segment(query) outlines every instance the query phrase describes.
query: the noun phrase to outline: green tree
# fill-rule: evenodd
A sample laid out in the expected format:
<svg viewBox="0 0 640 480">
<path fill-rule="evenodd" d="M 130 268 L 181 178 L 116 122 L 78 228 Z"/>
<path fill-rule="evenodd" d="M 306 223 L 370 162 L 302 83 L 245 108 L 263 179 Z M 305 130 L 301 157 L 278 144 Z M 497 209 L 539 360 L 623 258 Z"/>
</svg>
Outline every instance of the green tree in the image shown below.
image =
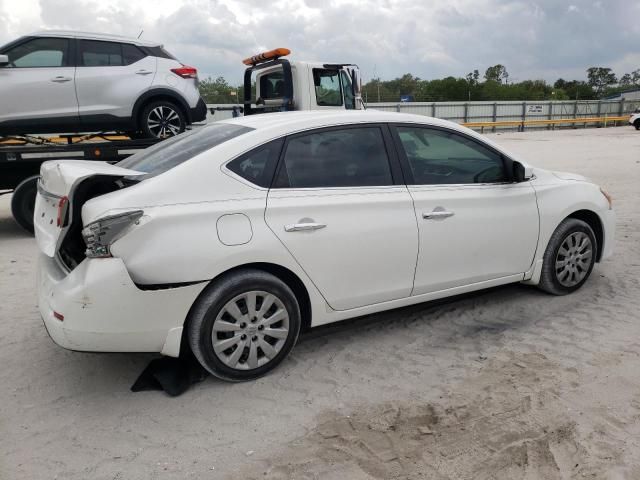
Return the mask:
<svg viewBox="0 0 640 480">
<path fill-rule="evenodd" d="M 625 87 L 634 86 L 640 86 L 640 68 L 630 73 L 625 74 L 620 78 L 619 85 Z"/>
<path fill-rule="evenodd" d="M 633 83 L 632 82 L 631 74 L 627 73 L 620 78 L 619 83 L 620 86 L 629 86 Z"/>
<path fill-rule="evenodd" d="M 600 97 L 606 88 L 617 83 L 617 79 L 611 68 L 605 67 L 589 67 L 587 71 L 588 84 L 595 92 L 596 97 Z"/>
<path fill-rule="evenodd" d="M 508 78 L 509 76 L 505 66 L 498 64 L 486 69 L 484 78 L 488 81 L 494 81 L 499 83 L 508 82 Z"/>
<path fill-rule="evenodd" d="M 595 99 L 596 97 L 594 90 L 590 85 L 583 81 L 575 80 L 567 81 L 561 78 L 554 83 L 554 87 L 556 90 L 561 89 L 569 99 L 578 100 L 584 100 Z"/>
<path fill-rule="evenodd" d="M 228 84 L 228 83 L 221 75 L 214 80 L 210 77 L 200 81 L 199 88 L 200 93 L 206 103 L 236 103 L 240 100 L 236 98 L 236 93 L 242 94 L 239 89 Z"/>
</svg>

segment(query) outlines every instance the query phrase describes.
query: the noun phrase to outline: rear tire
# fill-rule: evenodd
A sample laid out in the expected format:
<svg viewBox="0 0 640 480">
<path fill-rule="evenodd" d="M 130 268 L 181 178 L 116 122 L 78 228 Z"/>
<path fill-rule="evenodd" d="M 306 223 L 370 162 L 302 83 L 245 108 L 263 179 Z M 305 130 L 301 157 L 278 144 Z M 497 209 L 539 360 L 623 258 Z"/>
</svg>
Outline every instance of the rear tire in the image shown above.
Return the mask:
<svg viewBox="0 0 640 480">
<path fill-rule="evenodd" d="M 181 109 L 174 102 L 163 100 L 151 102 L 144 107 L 140 115 L 140 128 L 145 138 L 152 138 L 165 139 L 184 132 L 186 125 L 186 119 Z"/>
<path fill-rule="evenodd" d="M 228 381 L 247 381 L 263 376 L 281 363 L 295 345 L 299 334 L 301 322 L 299 305 L 293 292 L 282 280 L 264 271 L 251 269 L 236 272 L 213 282 L 202 293 L 189 314 L 187 332 L 189 346 L 202 366 L 215 376 Z"/>
<path fill-rule="evenodd" d="M 552 235 L 545 251 L 539 288 L 551 294 L 558 295 L 565 295 L 579 289 L 589 277 L 594 266 L 597 252 L 597 242 L 594 232 L 586 222 L 573 218 L 567 218 L 558 226 Z"/>
<path fill-rule="evenodd" d="M 39 176 L 32 176 L 22 181 L 14 190 L 11 201 L 11 209 L 13 217 L 20 226 L 30 233 L 34 234 L 34 226 L 33 222 L 35 203 L 37 192 L 37 183 Z"/>
</svg>

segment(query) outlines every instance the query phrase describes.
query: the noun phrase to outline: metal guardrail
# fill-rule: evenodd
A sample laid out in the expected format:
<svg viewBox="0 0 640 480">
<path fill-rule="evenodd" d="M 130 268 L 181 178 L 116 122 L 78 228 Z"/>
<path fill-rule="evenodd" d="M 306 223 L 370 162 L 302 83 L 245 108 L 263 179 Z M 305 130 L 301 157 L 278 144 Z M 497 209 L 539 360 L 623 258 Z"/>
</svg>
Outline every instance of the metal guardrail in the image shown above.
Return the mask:
<svg viewBox="0 0 640 480">
<path fill-rule="evenodd" d="M 617 122 L 623 122 L 628 120 L 629 116 L 606 116 L 602 117 L 565 118 L 557 119 L 516 120 L 512 121 L 464 122 L 460 124 L 469 128 L 480 128 L 482 134 L 485 127 L 495 128 L 496 127 L 518 127 L 518 131 L 524 131 L 526 126 L 551 126 L 552 128 L 558 125 L 571 125 L 582 124 L 586 127 L 587 124 L 598 123 L 605 127 L 610 123 L 617 125 Z"/>
</svg>

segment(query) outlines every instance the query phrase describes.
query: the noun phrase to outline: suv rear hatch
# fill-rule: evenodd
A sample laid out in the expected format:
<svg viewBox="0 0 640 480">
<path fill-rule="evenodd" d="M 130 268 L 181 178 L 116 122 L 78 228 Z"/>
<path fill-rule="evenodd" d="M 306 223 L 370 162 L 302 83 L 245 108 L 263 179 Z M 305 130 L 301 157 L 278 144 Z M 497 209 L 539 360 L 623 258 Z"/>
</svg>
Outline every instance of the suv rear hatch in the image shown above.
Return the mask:
<svg viewBox="0 0 640 480">
<path fill-rule="evenodd" d="M 81 213 L 82 205 L 90 199 L 128 186 L 134 183 L 128 178 L 144 175 L 144 173 L 112 165 L 106 162 L 75 160 L 56 160 L 42 163 L 35 206 L 34 221 L 35 236 L 39 249 L 46 255 L 53 258 L 57 255 L 67 269 L 72 270 L 84 257 L 84 242 L 81 235 L 82 225 Z"/>
</svg>

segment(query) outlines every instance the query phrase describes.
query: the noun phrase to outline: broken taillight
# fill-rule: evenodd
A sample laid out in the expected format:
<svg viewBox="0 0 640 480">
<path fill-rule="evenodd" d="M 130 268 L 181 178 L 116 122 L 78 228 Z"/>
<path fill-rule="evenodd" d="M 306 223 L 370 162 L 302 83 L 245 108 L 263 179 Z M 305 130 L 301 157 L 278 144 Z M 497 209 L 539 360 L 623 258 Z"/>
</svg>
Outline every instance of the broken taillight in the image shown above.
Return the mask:
<svg viewBox="0 0 640 480">
<path fill-rule="evenodd" d="M 67 214 L 68 210 L 69 200 L 68 196 L 64 196 L 59 199 L 58 206 L 57 215 L 57 219 L 56 223 L 58 227 L 62 227 L 66 225 Z"/>
<path fill-rule="evenodd" d="M 88 258 L 102 258 L 111 256 L 110 245 L 123 235 L 127 230 L 131 226 L 143 216 L 143 210 L 137 210 L 116 215 L 108 216 L 93 222 L 84 227 L 82 231 L 83 238 L 87 247 L 85 253 Z"/>
</svg>

